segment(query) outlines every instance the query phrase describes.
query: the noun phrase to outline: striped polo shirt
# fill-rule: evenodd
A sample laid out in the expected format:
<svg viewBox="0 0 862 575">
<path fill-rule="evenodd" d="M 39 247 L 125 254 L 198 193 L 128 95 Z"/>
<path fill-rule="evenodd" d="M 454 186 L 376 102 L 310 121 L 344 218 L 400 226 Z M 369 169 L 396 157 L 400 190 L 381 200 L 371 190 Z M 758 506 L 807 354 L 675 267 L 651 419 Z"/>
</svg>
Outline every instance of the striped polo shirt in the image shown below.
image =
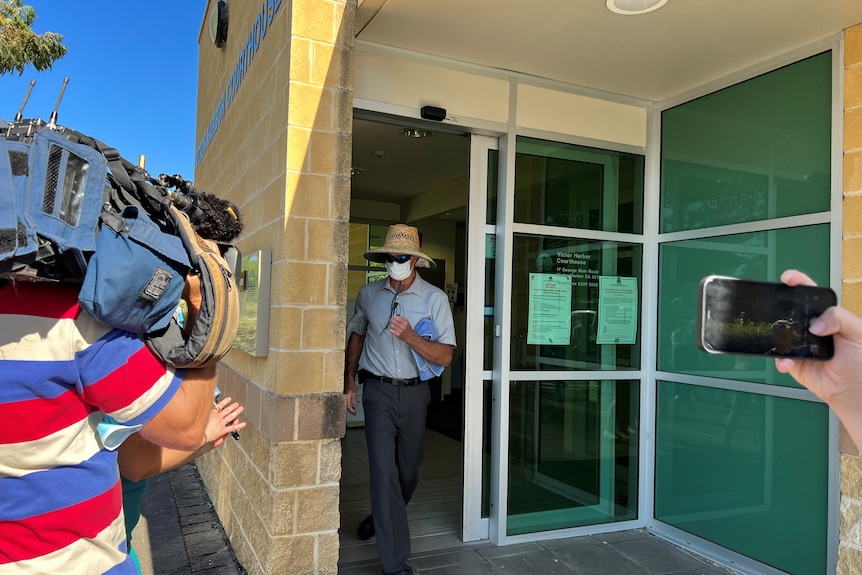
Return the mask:
<svg viewBox="0 0 862 575">
<path fill-rule="evenodd" d="M 180 386 L 180 376 L 164 366 L 136 335 L 102 325 L 77 306 L 77 286 L 30 282 L 0 284 L 0 573 L 90 573 L 133 574 L 137 571 L 126 553 L 121 488 L 115 452 L 103 448 L 96 429 L 106 414 L 121 424 L 145 424 L 165 406 Z"/>
</svg>

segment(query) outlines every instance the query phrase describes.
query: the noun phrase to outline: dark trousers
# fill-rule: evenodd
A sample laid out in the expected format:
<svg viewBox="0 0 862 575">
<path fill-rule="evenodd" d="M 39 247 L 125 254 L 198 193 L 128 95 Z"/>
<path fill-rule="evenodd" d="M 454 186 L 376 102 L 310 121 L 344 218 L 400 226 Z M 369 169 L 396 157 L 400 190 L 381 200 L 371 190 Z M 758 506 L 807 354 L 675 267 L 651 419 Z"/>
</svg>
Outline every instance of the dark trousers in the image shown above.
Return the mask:
<svg viewBox="0 0 862 575">
<path fill-rule="evenodd" d="M 372 511 L 378 552 L 384 574 L 389 575 L 414 573 L 407 563 L 410 552 L 410 539 L 406 508 L 418 483 L 420 467 L 424 458 L 424 432 L 427 409 L 430 399 L 430 392 L 427 384 L 423 382 L 415 386 L 396 386 L 367 378 L 363 383 L 363 405 L 365 417 L 365 429 L 369 458 Z"/>
</svg>

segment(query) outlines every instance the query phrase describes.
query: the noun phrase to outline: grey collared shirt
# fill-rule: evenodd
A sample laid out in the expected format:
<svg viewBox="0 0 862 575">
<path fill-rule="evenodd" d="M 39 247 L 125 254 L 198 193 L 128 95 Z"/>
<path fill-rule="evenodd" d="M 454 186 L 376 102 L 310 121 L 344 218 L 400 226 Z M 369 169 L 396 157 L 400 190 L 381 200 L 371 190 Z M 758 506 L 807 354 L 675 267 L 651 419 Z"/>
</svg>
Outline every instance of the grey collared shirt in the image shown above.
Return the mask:
<svg viewBox="0 0 862 575">
<path fill-rule="evenodd" d="M 393 336 L 387 327 L 396 291 L 390 284 L 389 277 L 367 285 L 361 288 L 356 300 L 355 313 L 347 326 L 347 338 L 354 332 L 366 336 L 358 367 L 377 375 L 401 379 L 417 377 L 419 372 L 410 346 Z M 397 295 L 395 313 L 405 317 L 413 328 L 424 317 L 433 322 L 438 334 L 436 342 L 455 346 L 456 342 L 453 319 L 448 298 L 443 291 L 427 282 L 417 274 L 411 286 Z"/>
</svg>

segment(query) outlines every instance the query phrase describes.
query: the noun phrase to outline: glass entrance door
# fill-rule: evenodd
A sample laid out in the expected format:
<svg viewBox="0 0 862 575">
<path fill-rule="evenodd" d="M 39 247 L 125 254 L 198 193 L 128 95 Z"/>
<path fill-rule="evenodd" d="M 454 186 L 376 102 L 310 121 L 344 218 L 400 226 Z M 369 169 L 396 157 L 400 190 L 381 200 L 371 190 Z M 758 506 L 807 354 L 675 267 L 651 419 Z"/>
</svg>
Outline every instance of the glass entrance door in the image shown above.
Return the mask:
<svg viewBox="0 0 862 575">
<path fill-rule="evenodd" d="M 642 379 L 640 308 L 643 271 L 643 155 L 518 137 L 512 150 L 507 137 L 500 148 L 499 186 L 495 220 L 494 291 L 497 295 L 489 331 L 493 336 L 490 501 L 490 538 L 501 544 L 508 538 L 537 538 L 540 532 L 637 519 L 639 477 L 639 410 Z"/>
<path fill-rule="evenodd" d="M 468 311 L 466 325 L 464 433 L 464 487 L 462 529 L 462 539 L 466 542 L 489 538 L 490 492 L 491 476 L 499 474 L 499 463 L 492 463 L 490 444 L 491 434 L 491 386 L 493 358 L 493 330 L 494 300 L 496 191 L 498 178 L 498 138 L 473 134 L 471 138 L 468 214 L 468 234 L 467 259 L 468 277 L 466 298 Z"/>
</svg>

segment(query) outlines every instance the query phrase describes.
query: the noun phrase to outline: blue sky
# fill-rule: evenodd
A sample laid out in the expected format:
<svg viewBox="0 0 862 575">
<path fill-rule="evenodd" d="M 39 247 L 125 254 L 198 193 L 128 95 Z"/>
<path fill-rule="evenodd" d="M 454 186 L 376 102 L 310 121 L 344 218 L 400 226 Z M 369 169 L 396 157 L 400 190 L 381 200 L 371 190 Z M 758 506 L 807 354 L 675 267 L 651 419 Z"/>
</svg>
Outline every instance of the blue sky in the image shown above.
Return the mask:
<svg viewBox="0 0 862 575">
<path fill-rule="evenodd" d="M 136 164 L 140 154 L 147 156 L 146 168 L 155 178 L 159 173 L 179 174 L 190 180 L 194 180 L 195 112 L 197 92 L 198 38 L 207 0 L 149 0 L 145 1 L 111 0 L 24 0 L 22 4 L 32 6 L 38 15 L 32 29 L 39 34 L 49 31 L 61 34 L 68 51 L 65 57 L 55 63 L 52 70 L 39 72 L 29 66 L 21 77 L 16 72 L 0 76 L 0 119 L 13 120 L 25 96 L 31 79 L 37 81 L 24 110 L 24 118 L 40 117 L 48 121 L 66 75 L 69 79 L 58 113 L 58 123 L 92 136 L 117 149 L 125 157 Z"/>
</svg>

